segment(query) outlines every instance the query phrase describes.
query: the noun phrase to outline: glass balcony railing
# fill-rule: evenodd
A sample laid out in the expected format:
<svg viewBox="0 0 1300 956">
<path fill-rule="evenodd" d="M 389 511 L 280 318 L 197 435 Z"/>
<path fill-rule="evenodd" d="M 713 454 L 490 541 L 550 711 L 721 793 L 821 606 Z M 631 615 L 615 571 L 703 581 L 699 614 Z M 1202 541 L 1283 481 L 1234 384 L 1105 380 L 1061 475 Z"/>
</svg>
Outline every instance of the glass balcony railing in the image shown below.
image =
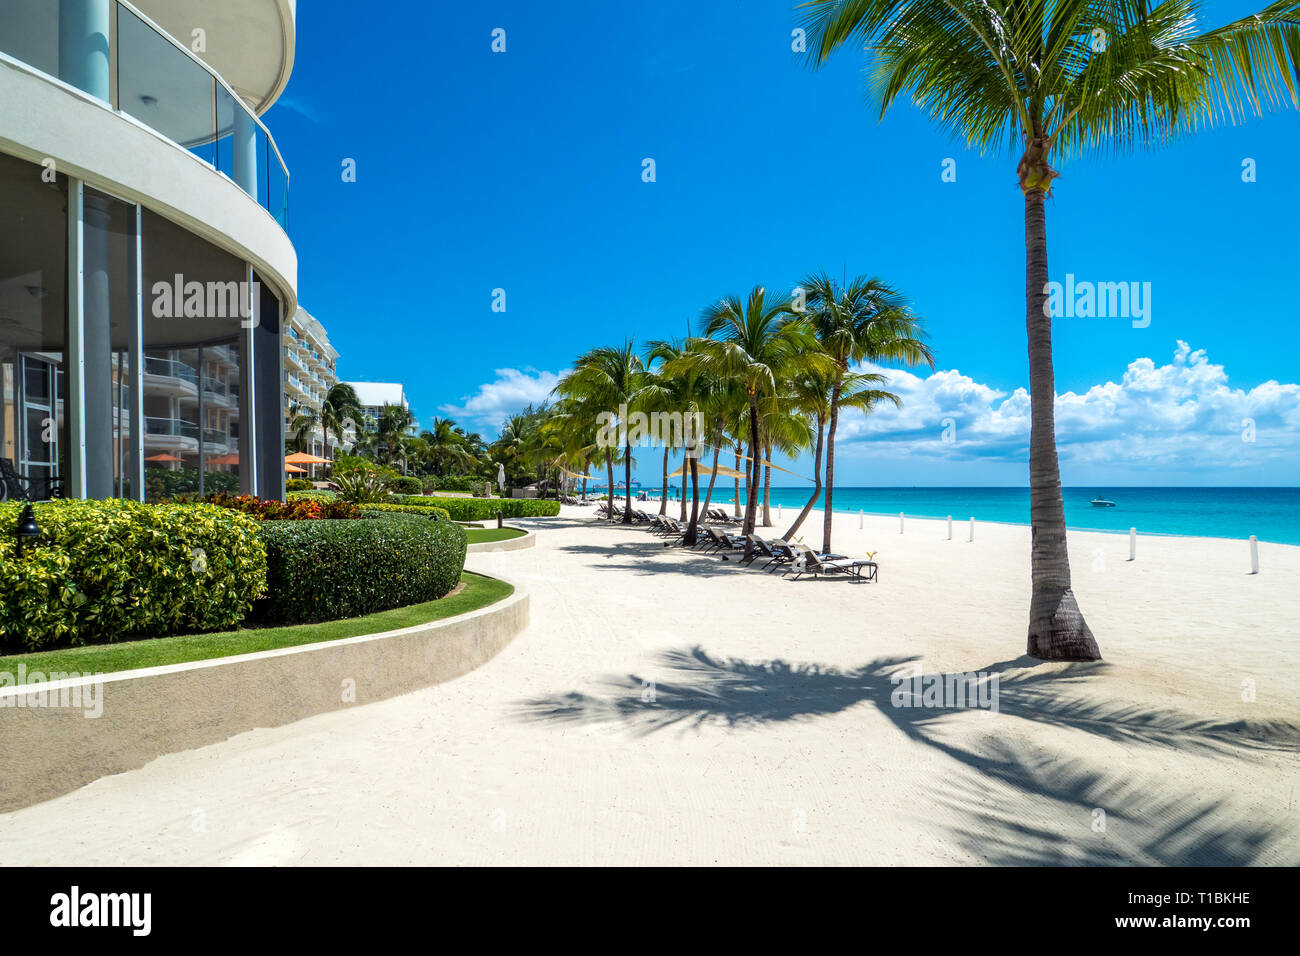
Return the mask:
<svg viewBox="0 0 1300 956">
<path fill-rule="evenodd" d="M 146 416 L 145 421 L 145 431 L 147 435 L 197 438 L 199 430 L 196 423 L 170 418 Z"/>
<path fill-rule="evenodd" d="M 97 20 L 94 5 L 0 0 L 0 52 L 95 96 L 165 136 L 229 177 L 273 216 L 284 230 L 288 229 L 289 174 L 272 136 L 255 114 L 219 75 L 125 0 L 108 0 L 108 15 L 116 28 Z M 72 54 L 61 48 L 60 35 L 79 31 L 84 35 L 109 37 L 106 62 L 102 47 L 90 46 Z"/>
<path fill-rule="evenodd" d="M 191 384 L 197 385 L 198 375 L 195 368 L 179 361 L 152 357 L 146 357 L 144 361 L 144 370 L 146 374 L 183 379 Z"/>
</svg>

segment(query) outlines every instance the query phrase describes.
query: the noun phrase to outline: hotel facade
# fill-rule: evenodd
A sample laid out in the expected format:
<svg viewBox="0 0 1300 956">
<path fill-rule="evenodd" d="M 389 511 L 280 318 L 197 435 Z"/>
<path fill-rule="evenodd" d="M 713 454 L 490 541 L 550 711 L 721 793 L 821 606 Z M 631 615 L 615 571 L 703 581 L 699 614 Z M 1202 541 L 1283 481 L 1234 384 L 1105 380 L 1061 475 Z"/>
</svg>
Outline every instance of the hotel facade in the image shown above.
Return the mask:
<svg viewBox="0 0 1300 956">
<path fill-rule="evenodd" d="M 316 418 L 316 424 L 303 435 L 304 442 L 301 450 L 316 456 L 332 459 L 337 457 L 340 447 L 339 437 L 334 433 L 325 430 L 320 419 L 323 404 L 331 388 L 338 383 L 337 368 L 338 356 L 322 323 L 304 309 L 300 307 L 285 327 L 283 341 L 285 360 L 285 441 L 287 446 L 297 442 L 301 430 L 294 425 L 300 416 Z M 356 440 L 355 427 L 349 426 L 343 430 L 342 448 L 350 446 Z M 317 466 L 312 465 L 307 470 L 311 476 L 316 476 Z"/>
<path fill-rule="evenodd" d="M 152 499 L 182 492 L 236 491 L 283 498 L 286 388 L 321 369 L 286 367 L 286 349 L 298 311 L 296 254 L 288 235 L 289 175 L 273 137 L 260 119 L 290 80 L 295 46 L 295 0 L 0 0 L 0 376 L 3 388 L 0 453 L 35 497 Z"/>
</svg>

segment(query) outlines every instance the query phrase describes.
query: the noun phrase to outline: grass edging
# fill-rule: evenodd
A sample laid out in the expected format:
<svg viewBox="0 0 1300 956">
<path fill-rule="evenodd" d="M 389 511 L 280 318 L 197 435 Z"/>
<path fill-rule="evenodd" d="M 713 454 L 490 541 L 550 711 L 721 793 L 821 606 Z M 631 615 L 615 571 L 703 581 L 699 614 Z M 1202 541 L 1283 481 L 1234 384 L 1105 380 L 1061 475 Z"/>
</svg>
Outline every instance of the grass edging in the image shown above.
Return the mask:
<svg viewBox="0 0 1300 956">
<path fill-rule="evenodd" d="M 102 674 L 199 661 L 331 641 L 423 625 L 477 610 L 505 599 L 515 591 L 513 585 L 497 579 L 464 571 L 460 580 L 465 586 L 459 591 L 437 600 L 337 621 L 178 636 L 70 648 L 0 657 L 0 670 L 17 676 L 20 663 L 28 675 L 35 671 L 47 675 L 57 673 Z"/>
</svg>

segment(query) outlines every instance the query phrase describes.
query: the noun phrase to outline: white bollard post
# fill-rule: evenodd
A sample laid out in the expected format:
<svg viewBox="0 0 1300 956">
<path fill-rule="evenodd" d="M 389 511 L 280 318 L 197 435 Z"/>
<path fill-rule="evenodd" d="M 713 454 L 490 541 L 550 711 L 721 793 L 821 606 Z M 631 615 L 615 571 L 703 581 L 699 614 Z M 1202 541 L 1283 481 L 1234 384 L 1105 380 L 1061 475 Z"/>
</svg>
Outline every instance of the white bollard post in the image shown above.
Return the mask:
<svg viewBox="0 0 1300 956">
<path fill-rule="evenodd" d="M 900 512 L 900 534 L 904 534 L 904 513 Z"/>
<path fill-rule="evenodd" d="M 1259 569 L 1258 542 L 1255 535 L 1251 535 L 1249 538 L 1251 565 L 1251 574 L 1259 574 Z"/>
<path fill-rule="evenodd" d="M 947 518 L 947 540 L 952 540 L 952 517 L 950 514 Z"/>
<path fill-rule="evenodd" d="M 863 509 L 860 509 L 860 513 L 859 530 L 863 529 L 864 525 L 863 520 L 864 522 L 864 514 Z"/>
<path fill-rule="evenodd" d="M 975 520 L 972 515 L 969 520 L 969 541 L 973 542 L 974 538 L 975 528 Z"/>
<path fill-rule="evenodd" d="M 1129 561 L 1135 561 L 1136 557 L 1136 528 L 1131 526 L 1129 534 L 1129 541 L 1130 549 Z"/>
<path fill-rule="evenodd" d="M 781 506 L 779 503 L 777 509 L 777 515 L 779 521 L 781 518 Z"/>
</svg>

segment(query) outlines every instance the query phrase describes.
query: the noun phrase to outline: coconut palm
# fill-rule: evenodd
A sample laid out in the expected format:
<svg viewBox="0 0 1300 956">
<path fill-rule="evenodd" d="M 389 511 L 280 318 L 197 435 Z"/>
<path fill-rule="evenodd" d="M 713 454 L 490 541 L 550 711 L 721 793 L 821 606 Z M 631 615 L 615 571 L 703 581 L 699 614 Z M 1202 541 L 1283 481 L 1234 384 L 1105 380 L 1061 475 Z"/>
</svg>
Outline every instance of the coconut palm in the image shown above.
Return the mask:
<svg viewBox="0 0 1300 956">
<path fill-rule="evenodd" d="M 860 276 L 842 286 L 823 272 L 810 275 L 803 282 L 808 316 L 822 349 L 834 362 L 835 372 L 831 390 L 826 445 L 826 478 L 822 552 L 832 552 L 832 543 L 835 444 L 844 380 L 853 364 L 864 361 L 898 363 L 907 365 L 934 364 L 932 352 L 922 340 L 919 321 L 911 312 L 904 297 L 879 279 Z"/>
<path fill-rule="evenodd" d="M 399 405 L 385 404 L 380 410 L 375 427 L 378 451 L 387 465 L 391 465 L 400 460 L 406 468 L 406 454 L 405 441 L 414 422 L 412 414 L 406 407 Z"/>
<path fill-rule="evenodd" d="M 761 447 L 759 400 L 777 392 L 783 383 L 796 369 L 824 361 L 808 323 L 792 316 L 790 299 L 783 297 L 769 297 L 763 287 L 757 285 L 744 300 L 737 296 L 730 296 L 707 308 L 701 319 L 703 335 L 693 360 L 702 371 L 716 379 L 733 381 L 743 387 L 746 396 L 749 433 L 750 462 L 747 501 L 742 534 L 750 534 L 754 530 L 757 511 L 759 475 L 758 453 Z"/>
<path fill-rule="evenodd" d="M 288 444 L 296 451 L 303 452 L 307 450 L 311 442 L 313 434 L 320 426 L 321 414 L 316 408 L 299 403 L 294 403 L 289 407 L 290 427 L 294 435 Z"/>
<path fill-rule="evenodd" d="M 346 383 L 340 382 L 330 387 L 323 400 L 320 411 L 319 422 L 326 435 L 333 435 L 341 449 L 346 431 L 351 427 L 355 435 L 359 436 L 363 432 L 364 411 L 353 387 Z"/>
<path fill-rule="evenodd" d="M 815 421 L 814 490 L 790 527 L 782 537 L 786 540 L 792 539 L 819 499 L 823 490 L 822 467 L 826 428 L 830 415 L 831 397 L 837 374 L 817 373 L 806 373 L 791 383 L 790 400 L 794 410 Z M 887 382 L 884 376 L 876 373 L 850 372 L 840 380 L 841 389 L 839 403 L 840 408 L 857 408 L 865 412 L 871 411 L 877 403 L 890 402 L 897 407 L 901 407 L 901 398 L 879 387 Z"/>
<path fill-rule="evenodd" d="M 476 458 L 465 436 L 456 426 L 454 420 L 434 417 L 431 428 L 423 431 L 420 436 L 425 445 L 424 454 L 432 473 L 439 476 L 466 471 L 476 463 Z"/>
<path fill-rule="evenodd" d="M 1096 660 L 1100 651 L 1072 592 L 1054 422 L 1054 380 L 1050 316 L 1046 312 L 1048 273 L 1045 202 L 1058 175 L 1052 163 L 1087 152 L 1157 145 L 1174 137 L 1288 104 L 1300 106 L 1300 2 L 1283 0 L 1217 29 L 1197 33 L 1198 0 L 1075 2 L 1052 0 L 810 0 L 804 4 L 812 64 L 821 65 L 840 47 L 869 50 L 872 97 L 881 114 L 903 93 L 942 127 L 983 151 L 1005 142 L 1017 160 L 1017 174 L 1023 198 L 1026 259 L 1026 313 L 1031 401 L 1030 458 L 1032 591 L 1028 628 L 1028 654 L 1047 660 Z"/>
<path fill-rule="evenodd" d="M 636 406 L 645 377 L 645 366 L 629 339 L 618 347 L 602 347 L 591 350 L 578 358 L 573 368 L 557 385 L 554 391 L 559 396 L 575 400 L 593 418 L 603 415 L 604 433 L 598 437 L 604 448 L 609 481 L 609 498 L 612 510 L 614 492 L 612 440 L 620 425 L 627 425 L 619 421 L 620 409 L 632 410 Z M 631 468 L 633 460 L 629 434 L 625 429 L 623 451 L 625 470 L 626 497 L 623 523 L 631 524 Z"/>
</svg>

